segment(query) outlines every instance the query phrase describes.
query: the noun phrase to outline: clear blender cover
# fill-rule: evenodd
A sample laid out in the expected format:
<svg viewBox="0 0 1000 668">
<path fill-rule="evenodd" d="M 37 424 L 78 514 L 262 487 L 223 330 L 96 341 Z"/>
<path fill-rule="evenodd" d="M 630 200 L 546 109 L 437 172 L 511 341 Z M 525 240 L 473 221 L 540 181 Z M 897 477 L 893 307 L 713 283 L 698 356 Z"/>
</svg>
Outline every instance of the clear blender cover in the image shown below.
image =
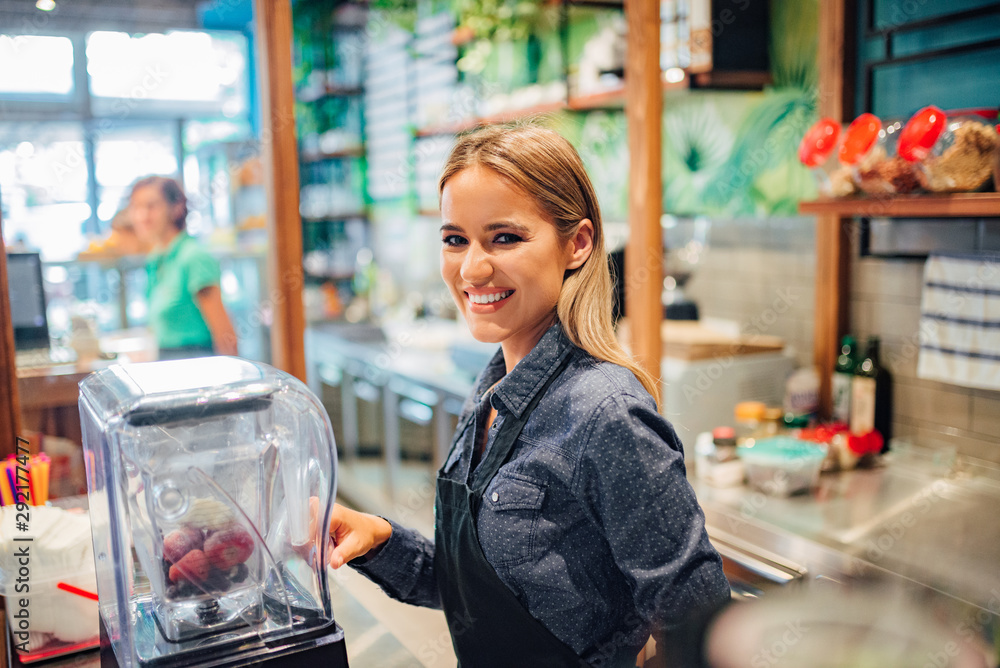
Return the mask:
<svg viewBox="0 0 1000 668">
<path fill-rule="evenodd" d="M 328 546 L 325 530 L 335 494 L 336 462 L 333 435 L 327 415 L 317 398 L 298 379 L 265 365 L 226 356 L 109 367 L 90 375 L 80 385 L 80 405 L 87 464 L 101 615 L 120 664 L 124 666 L 208 662 L 213 655 L 266 652 L 276 644 L 328 627 L 333 621 L 325 564 Z"/>
</svg>

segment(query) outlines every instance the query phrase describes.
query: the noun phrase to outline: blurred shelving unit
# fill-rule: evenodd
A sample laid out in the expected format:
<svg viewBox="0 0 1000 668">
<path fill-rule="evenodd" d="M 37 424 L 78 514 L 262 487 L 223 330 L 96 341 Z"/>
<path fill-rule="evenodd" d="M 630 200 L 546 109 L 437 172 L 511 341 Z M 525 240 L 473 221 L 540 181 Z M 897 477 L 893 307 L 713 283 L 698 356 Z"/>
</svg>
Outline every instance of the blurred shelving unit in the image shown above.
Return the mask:
<svg viewBox="0 0 1000 668">
<path fill-rule="evenodd" d="M 300 182 L 300 212 L 303 229 L 303 266 L 305 279 L 307 318 L 312 321 L 338 318 L 353 295 L 356 258 L 361 249 L 370 246 L 369 203 L 364 108 L 367 4 L 351 2 L 333 3 L 300 0 L 294 3 L 296 120 L 299 143 Z"/>
</svg>

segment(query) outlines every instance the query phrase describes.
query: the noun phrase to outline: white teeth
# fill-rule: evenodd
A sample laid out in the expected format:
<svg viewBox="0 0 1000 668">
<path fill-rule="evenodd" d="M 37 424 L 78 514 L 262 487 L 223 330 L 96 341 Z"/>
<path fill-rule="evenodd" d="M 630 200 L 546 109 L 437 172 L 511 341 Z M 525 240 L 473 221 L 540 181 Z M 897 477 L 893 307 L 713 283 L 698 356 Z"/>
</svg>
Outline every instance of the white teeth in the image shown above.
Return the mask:
<svg viewBox="0 0 1000 668">
<path fill-rule="evenodd" d="M 511 289 L 500 293 L 496 293 L 485 295 L 480 295 L 468 294 L 469 298 L 472 303 L 481 304 L 487 304 L 502 300 L 514 293 Z"/>
</svg>

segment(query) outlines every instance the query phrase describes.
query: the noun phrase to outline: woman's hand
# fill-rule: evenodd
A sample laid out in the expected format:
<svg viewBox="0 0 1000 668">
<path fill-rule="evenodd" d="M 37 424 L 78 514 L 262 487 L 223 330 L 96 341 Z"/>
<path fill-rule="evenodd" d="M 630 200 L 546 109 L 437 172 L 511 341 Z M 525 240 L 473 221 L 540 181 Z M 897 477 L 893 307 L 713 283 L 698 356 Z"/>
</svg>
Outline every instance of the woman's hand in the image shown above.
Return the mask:
<svg viewBox="0 0 1000 668">
<path fill-rule="evenodd" d="M 329 560 L 330 565 L 335 569 L 360 556 L 373 556 L 388 540 L 392 532 L 391 523 L 380 517 L 358 512 L 347 508 L 339 504 L 335 504 L 332 512 L 329 531 L 335 545 Z"/>
</svg>

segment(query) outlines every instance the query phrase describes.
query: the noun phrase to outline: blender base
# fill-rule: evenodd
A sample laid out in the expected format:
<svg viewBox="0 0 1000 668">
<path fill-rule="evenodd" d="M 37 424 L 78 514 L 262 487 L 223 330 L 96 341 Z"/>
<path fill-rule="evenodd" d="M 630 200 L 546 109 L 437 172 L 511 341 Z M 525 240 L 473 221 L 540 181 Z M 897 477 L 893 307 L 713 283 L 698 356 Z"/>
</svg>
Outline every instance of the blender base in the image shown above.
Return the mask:
<svg viewBox="0 0 1000 668">
<path fill-rule="evenodd" d="M 269 668 L 301 668 L 301 666 L 324 666 L 324 668 L 349 668 L 343 629 L 335 622 L 331 628 L 317 632 L 309 633 L 259 649 L 253 653 L 234 657 L 213 657 L 200 664 L 174 662 L 173 665 L 195 668 L 199 666 L 226 668 L 238 666 L 265 666 Z M 100 668 L 119 668 L 119 664 L 113 650 L 102 618 L 100 618 Z M 156 662 L 157 666 L 168 666 L 173 664 L 168 659 L 162 663 Z"/>
</svg>

